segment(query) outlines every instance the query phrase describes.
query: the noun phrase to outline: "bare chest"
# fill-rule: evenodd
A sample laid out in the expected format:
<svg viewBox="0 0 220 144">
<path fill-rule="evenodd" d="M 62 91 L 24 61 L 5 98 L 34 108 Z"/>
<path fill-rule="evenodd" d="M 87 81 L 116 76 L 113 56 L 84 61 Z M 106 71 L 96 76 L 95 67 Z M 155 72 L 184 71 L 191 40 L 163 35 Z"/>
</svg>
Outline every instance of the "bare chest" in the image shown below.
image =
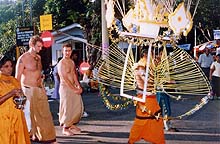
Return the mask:
<svg viewBox="0 0 220 144">
<path fill-rule="evenodd" d="M 32 71 L 41 71 L 42 67 L 40 59 L 32 57 L 30 57 L 26 59 L 24 63 L 25 69 L 25 70 Z"/>
</svg>

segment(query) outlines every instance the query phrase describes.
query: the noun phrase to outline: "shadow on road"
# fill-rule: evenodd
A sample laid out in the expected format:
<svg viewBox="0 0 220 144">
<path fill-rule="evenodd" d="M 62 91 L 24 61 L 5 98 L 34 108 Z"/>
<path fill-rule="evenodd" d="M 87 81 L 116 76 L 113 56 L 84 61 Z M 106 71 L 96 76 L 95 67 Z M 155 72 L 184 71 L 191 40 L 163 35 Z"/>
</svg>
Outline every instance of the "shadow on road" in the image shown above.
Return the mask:
<svg viewBox="0 0 220 144">
<path fill-rule="evenodd" d="M 62 135 L 61 130 L 62 130 L 59 126 L 58 117 L 57 113 L 58 113 L 59 104 L 58 101 L 49 101 L 50 105 L 56 127 L 57 139 L 60 144 L 119 144 L 123 144 L 127 143 L 131 126 L 132 126 L 135 115 L 135 108 L 136 107 L 132 106 L 125 110 L 117 111 L 113 112 L 107 109 L 103 104 L 102 100 L 100 96 L 98 96 L 98 92 L 94 93 L 84 93 L 82 97 L 84 102 L 85 110 L 89 115 L 88 117 L 84 118 L 83 117 L 79 123 L 79 127 L 82 129 L 82 133 L 69 137 Z M 208 143 L 216 144 L 220 144 L 220 99 L 211 101 L 201 109 L 192 115 L 180 120 L 173 120 L 172 122 L 173 126 L 181 132 L 165 132 L 166 142 L 168 144 L 210 144 Z M 185 112 L 193 107 L 199 101 L 198 99 L 194 101 L 178 103 L 174 101 L 171 102 L 172 108 L 172 113 L 175 115 Z M 136 144 L 147 143 L 142 140 Z"/>
</svg>

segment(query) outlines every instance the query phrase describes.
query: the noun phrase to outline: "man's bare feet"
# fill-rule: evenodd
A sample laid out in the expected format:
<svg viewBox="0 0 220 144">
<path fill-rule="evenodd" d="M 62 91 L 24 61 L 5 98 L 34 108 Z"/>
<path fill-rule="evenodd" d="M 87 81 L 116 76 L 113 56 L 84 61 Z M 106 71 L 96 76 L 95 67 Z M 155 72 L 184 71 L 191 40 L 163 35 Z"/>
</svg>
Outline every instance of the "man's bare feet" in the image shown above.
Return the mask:
<svg viewBox="0 0 220 144">
<path fill-rule="evenodd" d="M 67 136 L 73 136 L 74 134 L 70 129 L 64 128 L 63 129 L 62 133 Z"/>
<path fill-rule="evenodd" d="M 39 141 L 37 137 L 34 135 L 32 135 L 31 138 L 32 141 Z"/>
<path fill-rule="evenodd" d="M 81 129 L 77 127 L 74 125 L 73 125 L 69 128 L 74 134 L 78 134 L 81 133 Z"/>
<path fill-rule="evenodd" d="M 68 129 L 75 129 L 76 131 L 80 131 L 81 133 L 81 129 L 74 125 L 73 125 Z"/>
<path fill-rule="evenodd" d="M 75 134 L 80 134 L 82 132 L 75 129 L 70 129 L 72 133 L 73 132 Z"/>
</svg>

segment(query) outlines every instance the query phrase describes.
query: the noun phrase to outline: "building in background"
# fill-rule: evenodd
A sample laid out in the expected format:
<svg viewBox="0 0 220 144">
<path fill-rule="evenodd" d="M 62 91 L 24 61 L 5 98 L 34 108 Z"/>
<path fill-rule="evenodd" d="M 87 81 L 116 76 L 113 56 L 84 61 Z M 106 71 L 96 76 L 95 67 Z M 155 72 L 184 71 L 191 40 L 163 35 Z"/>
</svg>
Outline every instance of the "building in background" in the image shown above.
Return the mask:
<svg viewBox="0 0 220 144">
<path fill-rule="evenodd" d="M 56 64 L 57 59 L 62 56 L 62 45 L 67 42 L 72 43 L 73 49 L 73 50 L 77 51 L 78 55 L 78 58 L 81 60 L 83 60 L 84 52 L 85 54 L 85 49 L 87 41 L 84 37 L 84 33 L 81 25 L 77 23 L 75 23 L 73 24 L 68 26 L 53 32 L 52 31 L 53 39 L 54 39 L 51 51 L 52 51 L 52 65 Z"/>
</svg>

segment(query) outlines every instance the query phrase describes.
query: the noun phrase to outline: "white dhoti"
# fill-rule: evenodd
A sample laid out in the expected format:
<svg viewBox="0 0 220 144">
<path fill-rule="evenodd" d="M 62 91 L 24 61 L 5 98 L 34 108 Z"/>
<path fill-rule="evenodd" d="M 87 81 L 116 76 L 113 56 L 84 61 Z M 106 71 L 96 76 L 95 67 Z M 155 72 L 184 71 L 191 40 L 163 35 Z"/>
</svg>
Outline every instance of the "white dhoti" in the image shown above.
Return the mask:
<svg viewBox="0 0 220 144">
<path fill-rule="evenodd" d="M 23 111 L 24 112 L 27 125 L 28 131 L 29 133 L 31 130 L 31 123 L 30 110 L 30 102 L 31 101 L 27 100 L 26 101 Z"/>
</svg>

